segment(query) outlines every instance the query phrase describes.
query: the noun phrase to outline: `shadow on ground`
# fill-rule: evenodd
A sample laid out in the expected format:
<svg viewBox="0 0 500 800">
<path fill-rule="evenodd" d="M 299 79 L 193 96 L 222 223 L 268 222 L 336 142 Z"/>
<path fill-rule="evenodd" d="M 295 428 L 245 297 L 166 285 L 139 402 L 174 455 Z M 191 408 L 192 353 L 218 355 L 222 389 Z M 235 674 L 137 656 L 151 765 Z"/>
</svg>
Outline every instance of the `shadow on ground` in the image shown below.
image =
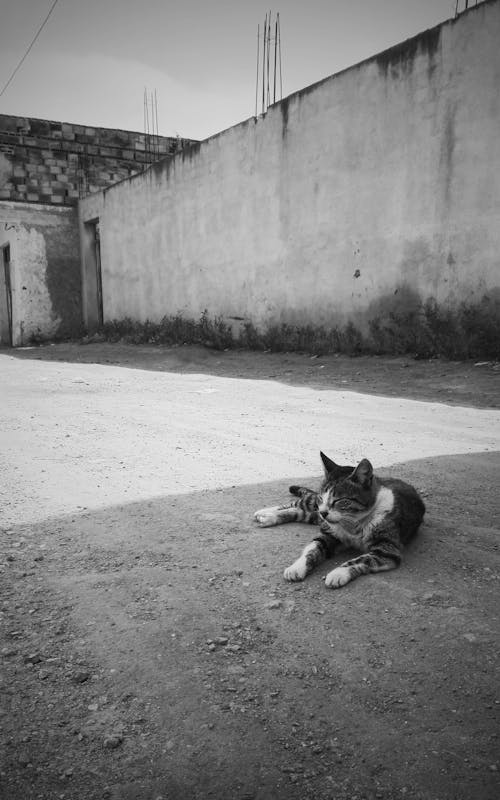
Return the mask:
<svg viewBox="0 0 500 800">
<path fill-rule="evenodd" d="M 238 351 L 218 351 L 198 346 L 129 345 L 122 343 L 97 343 L 85 345 L 70 343 L 59 344 L 1 351 L 16 358 L 83 363 L 95 363 L 158 371 L 185 373 L 200 373 L 232 378 L 276 380 L 291 385 L 306 386 L 316 389 L 331 389 L 356 391 L 361 393 L 439 402 L 484 408 L 500 408 L 500 365 L 494 362 L 453 362 L 437 359 L 418 361 L 409 356 L 393 357 L 362 356 L 354 357 L 335 355 L 317 357 L 305 354 Z"/>
<path fill-rule="evenodd" d="M 322 580 L 331 563 L 300 584 L 285 584 L 281 571 L 296 557 L 315 529 L 301 524 L 261 530 L 251 522 L 253 510 L 285 499 L 289 482 L 315 483 L 311 476 L 293 476 L 278 482 L 152 500 L 10 528 L 2 535 L 6 553 L 2 588 L 5 625 L 2 651 L 7 703 L 1 734 L 4 757 L 1 778 L 4 798 L 94 800 L 184 800 L 191 798 L 295 800 L 328 799 L 496 800 L 499 795 L 498 756 L 499 577 L 500 573 L 497 488 L 499 453 L 487 453 L 418 460 L 389 470 L 422 489 L 428 509 L 425 524 L 398 571 L 361 578 L 338 592 L 324 588 Z"/>
</svg>

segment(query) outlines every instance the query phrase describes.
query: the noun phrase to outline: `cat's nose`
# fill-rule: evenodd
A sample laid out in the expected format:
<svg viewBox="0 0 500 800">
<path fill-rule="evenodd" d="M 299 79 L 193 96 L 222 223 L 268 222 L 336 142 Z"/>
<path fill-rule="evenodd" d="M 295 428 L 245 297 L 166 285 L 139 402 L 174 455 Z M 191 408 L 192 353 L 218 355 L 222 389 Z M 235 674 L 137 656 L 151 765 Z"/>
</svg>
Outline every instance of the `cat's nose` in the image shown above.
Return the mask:
<svg viewBox="0 0 500 800">
<path fill-rule="evenodd" d="M 328 515 L 328 511 L 327 510 L 321 511 L 320 509 L 320 515 L 325 519 L 326 519 Z"/>
</svg>

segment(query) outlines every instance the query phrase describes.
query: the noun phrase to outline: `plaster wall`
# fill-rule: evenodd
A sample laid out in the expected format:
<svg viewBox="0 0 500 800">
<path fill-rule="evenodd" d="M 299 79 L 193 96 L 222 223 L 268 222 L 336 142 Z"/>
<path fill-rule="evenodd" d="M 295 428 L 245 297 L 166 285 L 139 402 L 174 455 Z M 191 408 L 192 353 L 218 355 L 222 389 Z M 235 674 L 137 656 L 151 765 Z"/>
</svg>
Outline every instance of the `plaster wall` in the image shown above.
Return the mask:
<svg viewBox="0 0 500 800">
<path fill-rule="evenodd" d="M 0 204 L 0 249 L 8 244 L 10 249 L 10 272 L 12 299 L 12 345 L 17 346 L 29 343 L 31 337 L 54 338 L 76 335 L 81 331 L 81 297 L 77 215 L 75 208 L 60 208 L 30 204 L 4 202 Z M 8 345 L 5 322 L 6 306 L 3 297 L 0 306 L 0 328 L 3 332 L 2 343 Z M 5 292 L 5 286 L 2 282 L 0 291 Z"/>
<path fill-rule="evenodd" d="M 81 222 L 100 216 L 104 318 L 158 319 L 180 311 L 195 318 L 206 308 L 212 314 L 251 320 L 258 325 L 275 322 L 338 323 L 351 319 L 361 324 L 381 309 L 431 297 L 450 304 L 479 297 L 500 286 L 500 47 L 500 0 L 488 0 L 461 16 L 283 100 L 259 118 L 246 121 L 80 203 Z"/>
</svg>

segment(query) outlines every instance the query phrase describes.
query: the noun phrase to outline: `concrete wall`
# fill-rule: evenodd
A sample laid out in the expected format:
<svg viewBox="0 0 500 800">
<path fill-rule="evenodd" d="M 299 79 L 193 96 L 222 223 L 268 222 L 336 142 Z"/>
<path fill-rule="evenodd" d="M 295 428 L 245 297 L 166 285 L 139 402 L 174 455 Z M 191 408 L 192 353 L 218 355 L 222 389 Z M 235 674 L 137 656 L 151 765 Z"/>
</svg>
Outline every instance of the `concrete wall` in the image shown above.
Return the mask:
<svg viewBox="0 0 500 800">
<path fill-rule="evenodd" d="M 61 205 L 76 205 L 79 198 L 141 171 L 153 160 L 175 153 L 191 141 L 172 137 L 154 136 L 142 133 L 0 114 L 0 200 L 6 200 Z"/>
<path fill-rule="evenodd" d="M 272 322 L 341 323 L 350 318 L 361 324 L 380 310 L 432 297 L 449 304 L 478 297 L 500 285 L 500 46 L 500 0 L 487 0 L 461 16 L 283 100 L 258 119 L 250 119 L 80 203 L 81 222 L 100 217 L 104 318 L 158 319 L 180 311 L 195 318 L 206 308 L 212 314 L 248 319 L 259 325 Z"/>
<path fill-rule="evenodd" d="M 10 252 L 10 276 L 12 300 L 12 345 L 17 346 L 29 343 L 31 337 L 54 338 L 65 338 L 81 333 L 82 323 L 80 270 L 77 209 L 4 202 L 0 204 L 0 250 L 9 244 Z M 5 279 L 3 275 L 0 284 L 0 343 L 6 345 L 10 344 L 6 319 L 7 311 Z"/>
</svg>

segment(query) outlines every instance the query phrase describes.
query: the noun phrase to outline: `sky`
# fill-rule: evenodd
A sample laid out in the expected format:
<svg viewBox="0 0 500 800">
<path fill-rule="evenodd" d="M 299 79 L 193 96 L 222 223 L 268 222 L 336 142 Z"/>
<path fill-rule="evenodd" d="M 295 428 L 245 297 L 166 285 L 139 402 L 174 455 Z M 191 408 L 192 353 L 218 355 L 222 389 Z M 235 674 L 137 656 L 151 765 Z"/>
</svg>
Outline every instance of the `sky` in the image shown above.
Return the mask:
<svg viewBox="0 0 500 800">
<path fill-rule="evenodd" d="M 265 13 L 280 14 L 283 97 L 371 56 L 455 15 L 456 0 L 280 0 L 276 8 L 258 0 L 58 0 L 50 17 L 20 69 L 0 98 L 0 113 L 138 131 L 144 131 L 144 91 L 156 93 L 159 134 L 204 139 L 252 116 L 255 112 L 258 23 L 263 28 Z M 52 6 L 53 0 L 0 0 L 0 91 L 4 87 Z"/>
</svg>

